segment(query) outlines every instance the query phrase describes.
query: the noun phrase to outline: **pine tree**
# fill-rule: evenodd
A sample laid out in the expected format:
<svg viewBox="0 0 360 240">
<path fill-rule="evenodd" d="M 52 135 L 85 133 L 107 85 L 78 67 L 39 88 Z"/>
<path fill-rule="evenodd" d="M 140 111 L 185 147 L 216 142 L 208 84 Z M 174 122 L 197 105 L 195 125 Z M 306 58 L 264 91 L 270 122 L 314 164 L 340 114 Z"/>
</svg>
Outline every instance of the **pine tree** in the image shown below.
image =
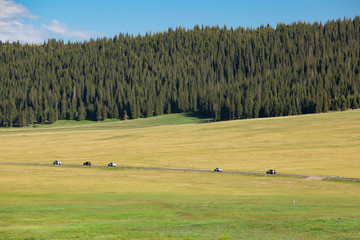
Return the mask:
<svg viewBox="0 0 360 240">
<path fill-rule="evenodd" d="M 79 106 L 78 111 L 78 115 L 77 120 L 80 121 L 85 120 L 86 118 L 86 111 L 84 105 L 82 101 L 81 100 Z"/>
<path fill-rule="evenodd" d="M 48 116 L 47 118 L 49 123 L 51 124 L 56 122 L 55 112 L 54 108 L 49 108 Z"/>
</svg>

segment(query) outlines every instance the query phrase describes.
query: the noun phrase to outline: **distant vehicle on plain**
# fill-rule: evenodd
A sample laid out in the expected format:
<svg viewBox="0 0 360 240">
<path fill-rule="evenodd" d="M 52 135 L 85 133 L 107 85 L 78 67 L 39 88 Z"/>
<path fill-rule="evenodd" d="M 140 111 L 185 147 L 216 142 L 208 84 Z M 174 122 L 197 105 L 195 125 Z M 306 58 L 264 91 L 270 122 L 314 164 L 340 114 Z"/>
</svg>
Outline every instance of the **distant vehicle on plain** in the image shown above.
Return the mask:
<svg viewBox="0 0 360 240">
<path fill-rule="evenodd" d="M 53 165 L 61 165 L 61 161 L 56 160 L 56 161 L 53 162 Z"/>
<path fill-rule="evenodd" d="M 268 174 L 276 174 L 276 170 L 269 170 L 265 173 Z"/>
<path fill-rule="evenodd" d="M 216 168 L 215 167 L 214 172 L 222 172 L 222 168 Z"/>
<path fill-rule="evenodd" d="M 112 162 L 108 164 L 108 167 L 116 167 L 116 163 Z"/>
<path fill-rule="evenodd" d="M 83 165 L 86 166 L 91 166 L 91 162 L 84 162 Z"/>
</svg>

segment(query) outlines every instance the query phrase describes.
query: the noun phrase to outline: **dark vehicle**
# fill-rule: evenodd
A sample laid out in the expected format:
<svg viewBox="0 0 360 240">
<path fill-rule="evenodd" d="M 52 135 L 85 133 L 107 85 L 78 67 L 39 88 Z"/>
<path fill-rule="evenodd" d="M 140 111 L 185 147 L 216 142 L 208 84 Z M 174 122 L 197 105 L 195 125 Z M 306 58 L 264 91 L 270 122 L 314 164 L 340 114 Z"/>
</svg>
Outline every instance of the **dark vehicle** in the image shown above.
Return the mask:
<svg viewBox="0 0 360 240">
<path fill-rule="evenodd" d="M 108 167 L 116 167 L 116 163 L 112 162 L 108 164 Z"/>
<path fill-rule="evenodd" d="M 222 172 L 222 168 L 216 168 L 215 167 L 214 172 Z"/>
<path fill-rule="evenodd" d="M 61 161 L 56 160 L 56 161 L 53 162 L 53 165 L 61 165 Z"/>
<path fill-rule="evenodd" d="M 83 165 L 86 166 L 91 166 L 91 162 L 84 162 Z"/>
<path fill-rule="evenodd" d="M 276 174 L 276 170 L 269 170 L 265 173 L 268 174 Z"/>
</svg>

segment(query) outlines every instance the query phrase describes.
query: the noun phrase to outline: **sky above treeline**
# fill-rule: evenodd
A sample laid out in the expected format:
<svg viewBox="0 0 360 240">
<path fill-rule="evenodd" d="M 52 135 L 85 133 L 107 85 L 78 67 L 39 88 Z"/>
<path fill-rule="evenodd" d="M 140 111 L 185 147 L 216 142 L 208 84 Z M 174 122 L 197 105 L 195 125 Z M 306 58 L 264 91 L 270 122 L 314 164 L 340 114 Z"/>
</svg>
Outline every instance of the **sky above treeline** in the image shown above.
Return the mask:
<svg viewBox="0 0 360 240">
<path fill-rule="evenodd" d="M 112 38 L 120 33 L 134 35 L 167 31 L 170 27 L 174 29 L 180 27 L 191 29 L 196 25 L 203 26 L 226 26 L 230 28 L 245 27 L 256 28 L 262 25 L 269 25 L 275 28 L 278 23 L 290 24 L 294 22 L 304 22 L 309 23 L 318 22 L 324 24 L 328 21 L 347 18 L 353 18 L 360 15 L 360 0 L 354 0 L 282 0 L 276 1 L 260 0 L 169 0 L 31 0 L 0 0 L 0 41 L 5 42 L 13 42 L 18 40 L 22 43 L 42 43 L 50 39 L 60 39 L 66 42 L 82 41 L 105 36 Z"/>
</svg>

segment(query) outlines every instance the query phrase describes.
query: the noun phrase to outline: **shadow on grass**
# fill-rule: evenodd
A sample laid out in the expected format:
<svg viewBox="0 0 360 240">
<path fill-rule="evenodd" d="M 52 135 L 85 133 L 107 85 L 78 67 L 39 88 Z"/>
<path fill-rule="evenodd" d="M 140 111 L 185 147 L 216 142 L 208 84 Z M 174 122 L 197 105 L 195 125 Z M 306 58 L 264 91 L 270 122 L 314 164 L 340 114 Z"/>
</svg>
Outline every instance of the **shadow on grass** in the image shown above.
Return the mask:
<svg viewBox="0 0 360 240">
<path fill-rule="evenodd" d="M 192 118 L 196 118 L 200 120 L 199 123 L 207 123 L 214 122 L 214 121 L 211 114 L 207 113 L 203 113 L 199 111 L 191 111 L 193 112 L 189 112 L 182 114 L 186 117 Z"/>
</svg>

